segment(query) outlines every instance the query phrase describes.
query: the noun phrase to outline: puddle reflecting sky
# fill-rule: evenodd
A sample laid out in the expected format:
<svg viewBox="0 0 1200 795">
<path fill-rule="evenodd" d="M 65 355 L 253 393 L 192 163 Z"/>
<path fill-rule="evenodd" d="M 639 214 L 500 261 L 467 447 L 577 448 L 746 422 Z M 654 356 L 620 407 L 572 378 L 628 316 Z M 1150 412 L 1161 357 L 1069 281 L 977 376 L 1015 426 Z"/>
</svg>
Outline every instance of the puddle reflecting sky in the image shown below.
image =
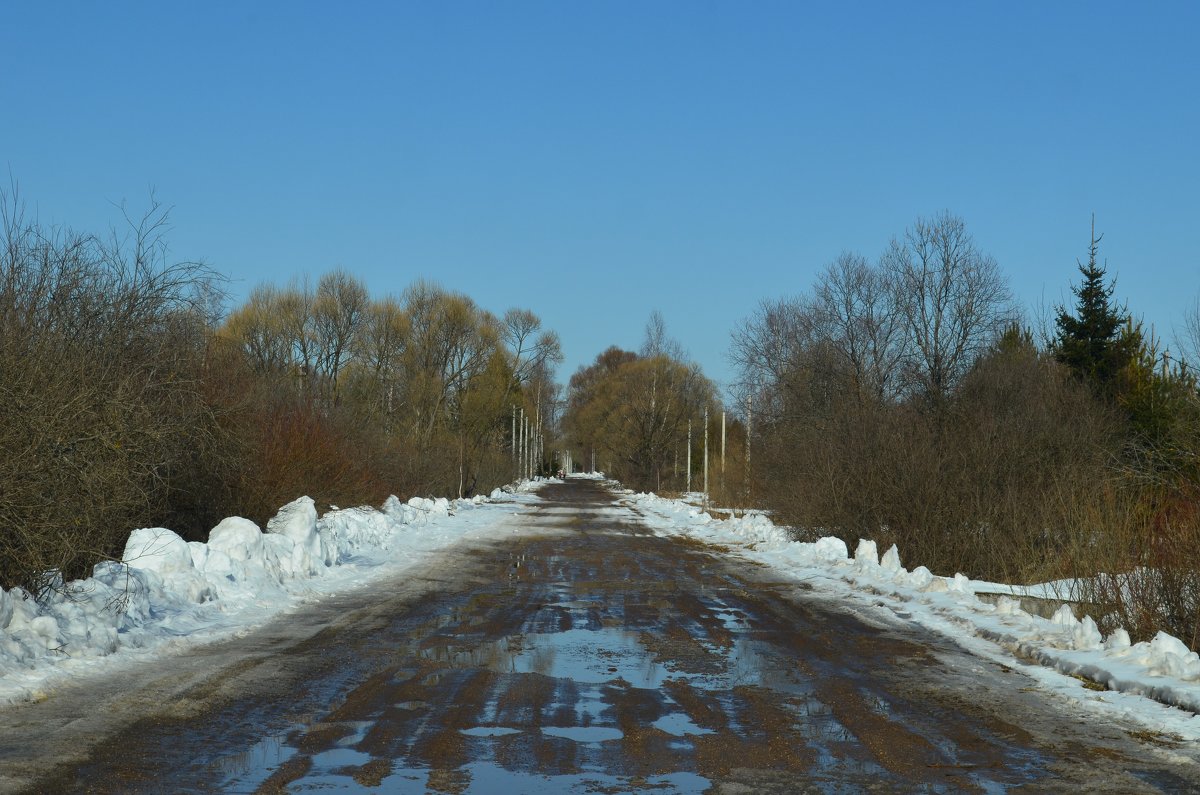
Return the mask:
<svg viewBox="0 0 1200 795">
<path fill-rule="evenodd" d="M 738 766 L 788 771 L 822 791 L 839 792 L 850 781 L 876 785 L 896 780 L 840 721 L 821 684 L 832 670 L 798 665 L 794 649 L 781 648 L 778 637 L 762 630 L 750 609 L 718 588 L 694 588 L 689 592 L 652 582 L 641 592 L 633 582 L 626 593 L 598 592 L 587 585 L 600 577 L 595 566 L 565 577 L 557 570 L 572 565 L 568 557 L 520 555 L 507 566 L 507 586 L 491 592 L 491 615 L 472 600 L 430 618 L 427 631 L 394 639 L 401 664 L 364 696 L 350 695 L 319 723 L 299 725 L 219 764 L 225 792 L 254 791 L 293 764 L 282 792 L 324 791 L 422 793 L 607 793 L 646 789 L 663 793 L 700 793 L 713 786 L 709 768 L 725 773 Z M 887 699 L 852 689 L 847 692 L 881 722 L 893 719 Z M 981 774 L 970 782 L 986 792 L 1004 788 Z M 934 739 L 940 753 L 955 758 L 954 743 Z"/>
</svg>

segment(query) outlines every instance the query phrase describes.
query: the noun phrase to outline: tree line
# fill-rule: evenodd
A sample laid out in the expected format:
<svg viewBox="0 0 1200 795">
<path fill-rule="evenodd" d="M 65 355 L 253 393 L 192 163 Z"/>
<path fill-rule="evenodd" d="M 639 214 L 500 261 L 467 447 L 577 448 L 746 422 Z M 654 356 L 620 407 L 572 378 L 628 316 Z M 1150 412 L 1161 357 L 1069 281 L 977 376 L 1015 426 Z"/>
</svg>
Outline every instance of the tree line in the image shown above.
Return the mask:
<svg viewBox="0 0 1200 795">
<path fill-rule="evenodd" d="M 107 236 L 49 227 L 27 217 L 17 196 L 0 193 L 0 451 L 0 587 L 22 586 L 35 594 L 90 572 L 94 563 L 119 556 L 131 528 L 162 525 L 198 541 L 225 515 L 242 515 L 262 523 L 281 505 L 305 493 L 321 504 L 379 504 L 390 494 L 465 495 L 489 490 L 516 477 L 512 420 L 517 412 L 553 423 L 559 398 L 553 372 L 562 357 L 559 339 L 529 309 L 511 309 L 498 318 L 463 295 L 422 280 L 396 296 L 372 297 L 360 281 L 342 269 L 283 286 L 261 285 L 229 312 L 221 275 L 202 263 L 172 261 L 167 247 L 168 211 L 157 203 Z"/>
<path fill-rule="evenodd" d="M 1144 637 L 1164 628 L 1196 647 L 1200 637 L 1200 403 L 1195 374 L 1200 348 L 1195 316 L 1174 359 L 1114 295 L 1094 232 L 1072 288 L 1075 301 L 1037 329 L 1023 319 L 996 261 L 978 248 L 961 219 L 947 213 L 917 221 L 872 261 L 856 253 L 843 253 L 822 272 L 806 295 L 766 302 L 734 332 L 731 354 L 739 369 L 738 395 L 753 417 L 754 498 L 792 525 L 839 535 L 852 544 L 859 537 L 897 544 L 909 559 L 941 572 L 1016 583 L 1074 579 L 1072 597 L 1093 605 L 1108 626 L 1122 625 Z"/>
</svg>

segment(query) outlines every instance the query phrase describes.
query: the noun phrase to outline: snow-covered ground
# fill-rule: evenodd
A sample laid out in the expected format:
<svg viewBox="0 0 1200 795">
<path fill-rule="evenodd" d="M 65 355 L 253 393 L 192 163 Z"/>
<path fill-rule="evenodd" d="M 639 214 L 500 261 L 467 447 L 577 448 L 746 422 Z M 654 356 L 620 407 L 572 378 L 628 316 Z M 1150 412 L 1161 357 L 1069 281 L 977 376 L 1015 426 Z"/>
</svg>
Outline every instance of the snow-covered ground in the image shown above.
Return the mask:
<svg viewBox="0 0 1200 795">
<path fill-rule="evenodd" d="M 0 704 L 39 699 L 57 683 L 92 673 L 102 673 L 136 660 L 185 652 L 192 645 L 242 634 L 304 604 L 399 574 L 462 537 L 493 535 L 503 514 L 519 511 L 537 485 L 526 482 L 499 504 L 482 497 L 455 501 L 414 498 L 405 503 L 392 496 L 379 511 L 372 508 L 333 509 L 319 517 L 313 501 L 305 496 L 283 507 L 263 530 L 247 519 L 231 516 L 211 530 L 207 543 L 188 542 L 164 527 L 132 531 L 121 561 L 100 563 L 89 579 L 71 582 L 39 602 L 20 589 L 0 592 Z"/>
<path fill-rule="evenodd" d="M 813 543 L 792 541 L 787 531 L 760 513 L 718 520 L 687 501 L 630 493 L 624 499 L 658 534 L 681 535 L 729 547 L 740 555 L 767 565 L 783 575 L 809 583 L 820 595 L 843 599 L 852 609 L 882 610 L 948 636 L 978 656 L 1025 670 L 1039 685 L 1084 708 L 1125 715 L 1153 729 L 1173 734 L 1192 742 L 1200 737 L 1200 657 L 1179 640 L 1163 632 L 1149 642 L 1132 643 L 1125 629 L 1103 638 L 1091 616 L 1078 619 L 1065 604 L 1049 620 L 1023 612 L 1017 596 L 1054 597 L 1053 585 L 1025 588 L 973 582 L 961 574 L 951 578 L 934 576 L 923 566 L 905 570 L 895 546 L 880 555 L 874 541 L 860 541 L 852 556 L 842 540 L 828 536 Z M 978 598 L 977 593 L 999 594 L 994 604 Z M 1109 689 L 1090 689 L 1078 676 Z"/>
<path fill-rule="evenodd" d="M 307 603 L 399 574 L 460 539 L 494 536 L 503 516 L 522 510 L 539 484 L 525 484 L 503 500 L 390 499 L 381 509 L 333 509 L 321 516 L 307 497 L 284 506 L 263 530 L 241 517 L 227 518 L 211 531 L 208 543 L 187 542 L 162 527 L 131 532 L 122 562 L 101 563 L 90 579 L 71 583 L 41 603 L 18 589 L 0 592 L 0 704 L 37 699 L 66 679 L 113 670 L 132 661 L 181 653 L 195 644 L 243 634 Z M 813 543 L 796 542 L 762 513 L 718 520 L 687 502 L 628 492 L 623 500 L 656 532 L 716 543 L 809 585 L 868 617 L 880 611 L 943 633 L 981 657 L 1024 670 L 1039 685 L 1086 710 L 1122 715 L 1193 742 L 1200 736 L 1200 657 L 1166 634 L 1134 645 L 1123 630 L 1103 638 L 1091 618 L 1077 619 L 1066 606 L 1048 620 L 1026 614 L 1015 597 L 1029 593 L 1046 597 L 1048 589 L 1014 589 L 994 604 L 978 599 L 976 592 L 1002 592 L 1007 586 L 934 576 L 922 566 L 906 570 L 895 547 L 880 555 L 873 541 L 861 541 L 852 556 L 843 541 L 828 537 Z M 1110 688 L 1103 691 L 1088 689 L 1074 674 Z"/>
</svg>

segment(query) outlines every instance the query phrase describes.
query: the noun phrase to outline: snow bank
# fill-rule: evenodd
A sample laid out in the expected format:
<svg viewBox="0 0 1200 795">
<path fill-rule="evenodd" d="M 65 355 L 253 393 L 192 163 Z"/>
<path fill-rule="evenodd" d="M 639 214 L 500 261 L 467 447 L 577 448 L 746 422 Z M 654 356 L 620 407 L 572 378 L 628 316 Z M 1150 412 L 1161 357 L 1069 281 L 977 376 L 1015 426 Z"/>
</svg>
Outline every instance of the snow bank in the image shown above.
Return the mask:
<svg viewBox="0 0 1200 795">
<path fill-rule="evenodd" d="M 216 639 L 262 623 L 286 609 L 337 590 L 354 587 L 376 573 L 394 572 L 415 562 L 421 554 L 444 547 L 481 523 L 464 522 L 462 514 L 489 501 L 482 497 L 464 500 L 414 498 L 405 503 L 391 496 L 379 511 L 371 508 L 334 509 L 319 517 L 313 500 L 304 496 L 282 507 L 263 529 L 244 517 L 227 517 L 210 531 L 207 542 L 187 542 L 167 528 L 143 528 L 131 532 L 120 560 L 98 564 L 90 578 L 69 583 L 39 600 L 20 589 L 0 592 L 0 703 L 33 698 L 55 679 L 94 669 L 101 659 L 170 652 L 191 642 Z"/>
<path fill-rule="evenodd" d="M 568 478 L 576 479 L 595 480 L 607 480 L 605 473 L 596 471 L 598 472 L 578 472 L 569 474 Z"/>
<path fill-rule="evenodd" d="M 1059 672 L 1092 680 L 1117 693 L 1141 696 L 1195 713 L 1200 712 L 1200 657 L 1177 638 L 1161 633 L 1151 641 L 1131 644 L 1128 633 L 1120 628 L 1104 639 L 1092 617 L 1077 619 L 1068 605 L 1063 605 L 1050 620 L 1025 613 L 1017 600 L 1002 595 L 994 605 L 980 600 L 971 581 L 960 573 L 951 578 L 935 576 L 924 567 L 905 570 L 895 545 L 880 555 L 875 541 L 859 540 L 853 558 L 842 540 L 828 536 L 813 543 L 792 541 L 787 531 L 760 514 L 719 520 L 682 501 L 665 499 L 650 493 L 625 498 L 658 533 L 686 535 L 717 544 L 738 546 L 744 554 L 792 576 L 882 604 L 898 615 L 961 640 L 963 633 L 998 644 L 1022 658 L 1030 659 Z M 1200 738 L 1200 717 L 1189 716 L 1189 730 Z M 1029 589 L 1019 590 L 1052 593 L 1053 588 Z"/>
</svg>

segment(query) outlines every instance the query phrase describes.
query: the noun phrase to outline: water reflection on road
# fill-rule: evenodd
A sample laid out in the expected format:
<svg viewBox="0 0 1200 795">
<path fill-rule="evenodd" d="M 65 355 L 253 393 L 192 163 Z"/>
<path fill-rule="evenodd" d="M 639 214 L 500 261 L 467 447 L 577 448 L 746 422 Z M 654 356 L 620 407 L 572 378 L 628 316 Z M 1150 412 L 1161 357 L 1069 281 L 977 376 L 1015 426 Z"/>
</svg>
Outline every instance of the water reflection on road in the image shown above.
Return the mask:
<svg viewBox="0 0 1200 795">
<path fill-rule="evenodd" d="M 312 638 L 301 651 L 317 673 L 297 678 L 292 700 L 236 700 L 201 720 L 134 731 L 108 752 L 118 761 L 80 770 L 88 791 L 497 793 L 748 792 L 756 793 L 1076 791 L 1168 791 L 1182 779 L 1138 759 L 1117 729 L 1101 740 L 1094 728 L 1048 709 L 1017 672 L 964 655 L 949 643 L 901 627 L 870 624 L 743 563 L 732 565 L 720 551 L 652 536 L 597 486 L 574 484 L 546 490 L 541 504 L 524 517 L 526 532 L 459 553 L 453 576 L 437 571 L 437 587 L 417 600 L 393 606 L 379 593 L 380 604 Z"/>
<path fill-rule="evenodd" d="M 505 560 L 506 579 L 391 637 L 399 664 L 368 680 L 320 720 L 263 741 L 258 750 L 219 761 L 225 791 L 251 791 L 277 780 L 291 791 L 326 789 L 399 792 L 616 792 L 644 789 L 667 793 L 703 792 L 742 767 L 803 780 L 807 792 L 843 791 L 848 783 L 909 782 L 915 775 L 934 791 L 967 787 L 987 791 L 1024 778 L 1043 761 L 1037 751 L 1016 746 L 993 732 L 987 737 L 1004 760 L 1003 770 L 987 771 L 972 755 L 936 732 L 891 725 L 889 698 L 855 682 L 843 653 L 827 659 L 832 628 L 782 624 L 758 602 L 763 597 L 715 569 L 710 554 L 672 549 L 662 540 L 632 537 L 593 526 L 588 534 L 530 542 Z M 880 747 L 894 742 L 907 756 L 900 762 Z M 847 686 L 830 689 L 828 679 L 850 674 Z M 919 653 L 885 645 L 871 654 Z M 804 634 L 812 631 L 824 639 L 811 645 Z"/>
</svg>

